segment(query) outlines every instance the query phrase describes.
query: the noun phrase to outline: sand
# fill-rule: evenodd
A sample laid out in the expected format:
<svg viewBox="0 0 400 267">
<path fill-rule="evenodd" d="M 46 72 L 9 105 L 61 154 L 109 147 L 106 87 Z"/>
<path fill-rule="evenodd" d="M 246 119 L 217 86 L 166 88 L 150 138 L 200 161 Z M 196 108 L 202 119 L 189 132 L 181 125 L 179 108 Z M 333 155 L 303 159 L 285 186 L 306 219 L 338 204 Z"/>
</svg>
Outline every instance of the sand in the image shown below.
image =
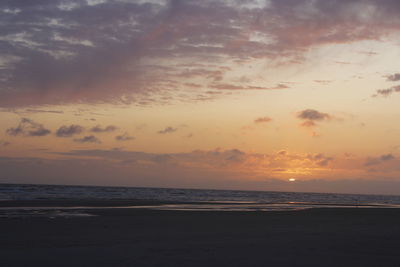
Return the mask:
<svg viewBox="0 0 400 267">
<path fill-rule="evenodd" d="M 313 209 L 299 211 L 271 212 L 164 211 L 124 208 L 126 209 L 96 209 L 89 212 L 98 216 L 86 217 L 57 217 L 53 218 L 41 217 L 0 218 L 0 266 L 170 266 L 356 266 L 400 266 L 400 255 L 398 246 L 400 242 L 400 209 L 344 208 Z"/>
</svg>

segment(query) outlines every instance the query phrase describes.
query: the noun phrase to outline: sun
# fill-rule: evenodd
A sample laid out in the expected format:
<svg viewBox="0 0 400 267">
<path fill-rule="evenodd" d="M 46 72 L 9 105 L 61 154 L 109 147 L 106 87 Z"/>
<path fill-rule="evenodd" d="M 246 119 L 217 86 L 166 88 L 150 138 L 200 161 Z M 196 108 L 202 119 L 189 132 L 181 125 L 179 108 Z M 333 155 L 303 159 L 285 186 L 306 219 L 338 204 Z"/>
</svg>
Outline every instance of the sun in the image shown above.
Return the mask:
<svg viewBox="0 0 400 267">
<path fill-rule="evenodd" d="M 293 182 L 297 180 L 295 178 L 291 178 L 290 177 L 289 182 Z"/>
</svg>

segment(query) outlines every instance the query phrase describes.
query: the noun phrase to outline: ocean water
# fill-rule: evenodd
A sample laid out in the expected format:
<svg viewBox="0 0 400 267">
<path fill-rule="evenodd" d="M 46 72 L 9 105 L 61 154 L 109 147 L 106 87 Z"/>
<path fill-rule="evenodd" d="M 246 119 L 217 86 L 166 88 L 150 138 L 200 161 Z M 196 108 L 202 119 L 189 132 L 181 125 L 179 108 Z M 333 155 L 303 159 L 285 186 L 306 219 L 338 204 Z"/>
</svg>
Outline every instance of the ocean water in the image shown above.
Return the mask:
<svg viewBox="0 0 400 267">
<path fill-rule="evenodd" d="M 0 201 L 5 200 L 58 200 L 62 199 L 89 200 L 151 200 L 175 202 L 223 203 L 252 204 L 291 204 L 296 203 L 314 205 L 346 205 L 361 206 L 366 205 L 375 206 L 384 205 L 382 206 L 400 205 L 400 196 L 378 195 L 343 194 L 325 193 L 310 193 L 288 192 L 256 191 L 222 190 L 190 189 L 154 188 L 130 187 L 77 186 L 55 185 L 4 184 L 0 184 Z"/>
<path fill-rule="evenodd" d="M 317 193 L 282 192 L 262 191 L 216 190 L 193 189 L 150 188 L 130 187 L 71 186 L 57 185 L 1 184 L 0 185 L 0 201 L 15 200 L 41 200 L 82 200 L 73 203 L 81 203 L 77 206 L 59 207 L 52 206 L 34 207 L 29 206 L 21 207 L 9 207 L 3 204 L 0 208 L 0 218 L 39 217 L 55 218 L 60 217 L 72 217 L 95 216 L 95 210 L 102 209 L 142 209 L 165 210 L 192 211 L 266 211 L 295 211 L 314 208 L 400 208 L 400 196 Z M 162 204 L 157 204 L 125 206 L 118 205 L 114 206 L 89 206 L 85 200 L 113 200 L 151 200 Z"/>
</svg>

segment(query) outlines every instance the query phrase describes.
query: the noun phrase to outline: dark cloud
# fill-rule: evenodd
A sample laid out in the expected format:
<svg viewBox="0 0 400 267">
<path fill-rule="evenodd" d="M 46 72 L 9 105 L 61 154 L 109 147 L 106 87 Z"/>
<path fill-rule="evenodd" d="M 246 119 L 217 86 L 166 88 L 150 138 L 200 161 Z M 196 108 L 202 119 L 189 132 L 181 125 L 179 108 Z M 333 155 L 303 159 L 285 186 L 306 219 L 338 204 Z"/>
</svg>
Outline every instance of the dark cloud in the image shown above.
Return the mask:
<svg viewBox="0 0 400 267">
<path fill-rule="evenodd" d="M 267 123 L 272 121 L 273 120 L 269 117 L 261 117 L 256 119 L 255 118 L 254 123 L 258 124 L 261 123 Z"/>
<path fill-rule="evenodd" d="M 0 49 L 2 57 L 2 66 L 0 70 L 0 107 L 20 107 L 37 105 L 91 102 L 100 103 L 133 103 L 147 105 L 167 101 L 165 93 L 180 89 L 180 84 L 188 83 L 192 79 L 201 78 L 220 83 L 219 87 L 234 90 L 241 88 L 228 87 L 226 62 L 247 63 L 254 59 L 262 59 L 292 63 L 302 61 L 304 52 L 315 46 L 348 43 L 366 40 L 378 40 L 383 36 L 399 30 L 400 20 L 399 16 L 400 4 L 395 0 L 310 0 L 230 1 L 217 0 L 194 1 L 120 1 L 108 0 L 95 2 L 78 0 L 60 0 L 44 1 L 0 1 L 0 34 Z M 181 61 L 187 64 L 165 65 L 171 61 Z M 262 89 L 262 86 L 244 87 L 246 89 Z M 178 83 L 173 79 L 183 79 L 182 83 Z M 190 90 L 200 90 L 194 86 Z M 276 89 L 285 87 L 279 84 Z"/>
<path fill-rule="evenodd" d="M 380 96 L 387 97 L 394 93 L 396 93 L 400 92 L 400 84 L 399 86 L 395 86 L 391 88 L 385 89 L 381 89 L 377 90 L 376 94 L 372 95 L 372 97 L 376 97 Z"/>
<path fill-rule="evenodd" d="M 332 157 L 328 157 L 320 153 L 312 155 L 308 155 L 308 158 L 317 165 L 322 167 L 327 166 L 330 162 L 334 160 Z"/>
<path fill-rule="evenodd" d="M 379 157 L 373 157 L 367 158 L 366 162 L 365 160 L 364 166 L 369 166 L 378 165 L 388 161 L 394 160 L 395 158 L 396 157 L 391 154 L 385 154 Z"/>
<path fill-rule="evenodd" d="M 316 110 L 312 109 L 305 109 L 307 110 L 300 111 L 297 116 L 299 118 L 305 120 L 320 121 L 328 119 L 332 118 L 331 117 L 329 114 L 320 112 Z"/>
<path fill-rule="evenodd" d="M 115 137 L 115 140 L 120 141 L 128 141 L 136 139 L 134 138 L 136 137 L 131 136 L 126 133 L 122 134 L 124 135 L 119 135 Z"/>
<path fill-rule="evenodd" d="M 48 113 L 59 114 L 63 114 L 64 112 L 65 111 L 55 110 L 49 110 L 33 109 L 26 109 L 25 112 L 28 113 Z"/>
<path fill-rule="evenodd" d="M 56 136 L 59 137 L 70 137 L 74 135 L 82 133 L 84 130 L 84 128 L 82 126 L 78 125 L 72 125 L 68 126 L 61 126 L 56 132 Z"/>
<path fill-rule="evenodd" d="M 316 110 L 312 109 L 307 109 L 297 113 L 297 118 L 304 120 L 300 125 L 302 127 L 314 127 L 318 125 L 316 122 L 317 121 L 324 121 L 329 120 L 333 117 L 327 113 L 320 112 Z"/>
<path fill-rule="evenodd" d="M 387 76 L 387 81 L 400 81 L 400 73 L 395 73 L 395 74 Z"/>
<path fill-rule="evenodd" d="M 224 156 L 226 161 L 234 162 L 238 163 L 243 162 L 246 158 L 246 153 L 237 149 L 232 149 L 224 152 L 225 156 Z"/>
<path fill-rule="evenodd" d="M 383 155 L 379 158 L 383 161 L 387 161 L 395 159 L 395 157 L 391 154 L 386 154 L 384 155 Z"/>
<path fill-rule="evenodd" d="M 112 132 L 116 131 L 118 128 L 118 127 L 111 125 L 104 127 L 104 128 L 99 125 L 96 126 L 90 129 L 91 132 L 99 133 Z"/>
<path fill-rule="evenodd" d="M 98 144 L 102 142 L 96 137 L 92 135 L 89 136 L 85 136 L 81 138 L 75 139 L 74 138 L 74 142 L 83 143 L 98 143 Z"/>
<path fill-rule="evenodd" d="M 13 136 L 20 136 L 18 135 L 24 136 L 37 137 L 41 136 L 45 136 L 51 133 L 51 131 L 47 129 L 41 124 L 37 123 L 30 119 L 26 118 L 22 118 L 18 126 L 14 128 L 10 128 L 6 130 L 6 134 Z"/>
<path fill-rule="evenodd" d="M 164 129 L 157 132 L 160 134 L 166 134 L 175 132 L 179 129 L 178 128 L 174 128 L 169 126 Z"/>
</svg>

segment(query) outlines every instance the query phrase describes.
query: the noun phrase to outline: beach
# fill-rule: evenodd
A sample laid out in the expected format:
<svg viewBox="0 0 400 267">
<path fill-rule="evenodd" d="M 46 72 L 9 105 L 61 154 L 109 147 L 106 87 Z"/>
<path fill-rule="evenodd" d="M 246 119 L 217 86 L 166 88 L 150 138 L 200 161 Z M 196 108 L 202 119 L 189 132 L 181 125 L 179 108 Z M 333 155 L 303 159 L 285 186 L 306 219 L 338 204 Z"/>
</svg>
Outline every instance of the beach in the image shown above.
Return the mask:
<svg viewBox="0 0 400 267">
<path fill-rule="evenodd" d="M 398 245 L 400 238 L 400 210 L 395 208 L 316 208 L 292 211 L 251 212 L 231 211 L 191 211 L 157 210 L 141 208 L 98 208 L 94 209 L 86 208 L 80 211 L 89 216 L 28 216 L 0 218 L 0 255 L 3 266 L 399 266 Z M 89 203 L 81 203 L 83 207 Z"/>
</svg>

